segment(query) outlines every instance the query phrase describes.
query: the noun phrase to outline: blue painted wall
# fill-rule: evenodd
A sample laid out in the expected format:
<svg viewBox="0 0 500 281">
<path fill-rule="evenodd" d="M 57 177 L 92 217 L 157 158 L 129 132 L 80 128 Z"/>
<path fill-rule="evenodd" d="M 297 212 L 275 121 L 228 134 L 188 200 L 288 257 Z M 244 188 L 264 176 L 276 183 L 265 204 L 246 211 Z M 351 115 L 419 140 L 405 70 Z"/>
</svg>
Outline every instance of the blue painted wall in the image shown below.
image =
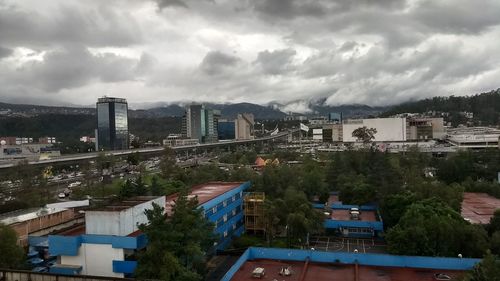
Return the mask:
<svg viewBox="0 0 500 281">
<path fill-rule="evenodd" d="M 121 261 L 113 260 L 112 263 L 113 272 L 118 273 L 130 274 L 134 273 L 135 270 L 138 264 L 137 261 Z"/>
<path fill-rule="evenodd" d="M 95 244 L 111 244 L 113 248 L 130 249 L 141 249 L 147 245 L 147 237 L 143 234 L 136 237 L 117 236 L 109 235 L 101 235 L 83 234 L 85 235 L 75 236 L 49 235 L 49 252 L 51 255 L 78 256 L 78 250 L 82 243 Z"/>
<path fill-rule="evenodd" d="M 216 248 L 218 250 L 223 250 L 228 246 L 231 241 L 233 236 L 239 236 L 244 232 L 243 219 L 243 202 L 242 193 L 251 186 L 251 182 L 245 182 L 238 187 L 227 192 L 199 206 L 205 210 L 205 217 L 212 222 L 216 223 L 215 233 L 221 235 Z M 227 236 L 224 238 L 224 232 L 227 232 Z M 233 215 L 233 210 L 236 210 L 236 214 Z M 226 215 L 226 220 L 224 223 L 224 215 Z M 233 230 L 233 224 L 237 228 Z"/>
</svg>

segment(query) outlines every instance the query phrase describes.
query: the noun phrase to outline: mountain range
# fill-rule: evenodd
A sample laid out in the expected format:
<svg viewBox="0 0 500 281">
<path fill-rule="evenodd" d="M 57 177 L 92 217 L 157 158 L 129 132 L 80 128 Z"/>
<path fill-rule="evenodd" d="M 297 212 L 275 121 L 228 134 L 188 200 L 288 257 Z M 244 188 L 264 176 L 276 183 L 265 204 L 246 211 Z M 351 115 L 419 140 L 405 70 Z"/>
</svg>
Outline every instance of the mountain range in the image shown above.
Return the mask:
<svg viewBox="0 0 500 281">
<path fill-rule="evenodd" d="M 282 110 L 287 109 L 287 105 L 275 103 L 267 105 L 261 105 L 249 103 L 219 104 L 204 103 L 207 108 L 215 109 L 221 111 L 222 118 L 226 118 L 230 119 L 235 118 L 238 113 L 253 113 L 256 119 L 281 119 L 291 112 L 286 113 Z M 2 103 L 0 101 L 0 116 L 22 116 L 29 117 L 44 114 L 76 114 L 95 115 L 95 108 L 85 107 L 50 106 Z M 326 115 L 331 112 L 342 112 L 345 118 L 374 116 L 383 112 L 387 108 L 381 107 L 372 107 L 364 105 L 352 105 L 330 106 L 319 103 L 310 103 L 308 110 L 304 115 L 310 116 L 319 115 Z M 129 115 L 132 118 L 180 117 L 185 113 L 184 104 L 173 104 L 158 103 L 154 104 L 149 104 L 147 109 L 129 109 Z M 133 103 L 130 108 L 137 108 Z"/>
</svg>

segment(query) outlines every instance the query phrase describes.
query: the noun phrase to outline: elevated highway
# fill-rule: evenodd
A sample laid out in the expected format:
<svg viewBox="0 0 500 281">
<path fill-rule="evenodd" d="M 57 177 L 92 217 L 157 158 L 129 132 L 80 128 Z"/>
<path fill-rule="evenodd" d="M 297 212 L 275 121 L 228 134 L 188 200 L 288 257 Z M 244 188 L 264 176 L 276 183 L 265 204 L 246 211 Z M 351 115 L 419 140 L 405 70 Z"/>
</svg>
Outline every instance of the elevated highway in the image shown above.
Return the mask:
<svg viewBox="0 0 500 281">
<path fill-rule="evenodd" d="M 272 136 L 268 136 L 251 140 L 243 140 L 223 141 L 212 143 L 171 147 L 174 151 L 178 152 L 194 150 L 200 150 L 221 147 L 240 145 L 247 145 L 251 144 L 271 141 L 286 138 L 291 134 L 293 134 L 299 131 L 299 129 L 294 129 L 292 130 L 284 131 Z M 100 152 L 92 152 L 90 153 L 70 154 L 61 156 L 56 158 L 39 160 L 33 161 L 29 161 L 28 164 L 33 165 L 55 164 L 58 163 L 71 162 L 94 159 L 99 156 Z M 145 154 L 150 153 L 158 153 L 165 149 L 163 147 L 154 147 L 150 148 L 144 148 L 113 151 L 105 151 L 105 156 L 122 156 L 135 153 Z M 0 169 L 12 167 L 17 164 L 9 161 L 8 163 L 0 163 Z"/>
</svg>

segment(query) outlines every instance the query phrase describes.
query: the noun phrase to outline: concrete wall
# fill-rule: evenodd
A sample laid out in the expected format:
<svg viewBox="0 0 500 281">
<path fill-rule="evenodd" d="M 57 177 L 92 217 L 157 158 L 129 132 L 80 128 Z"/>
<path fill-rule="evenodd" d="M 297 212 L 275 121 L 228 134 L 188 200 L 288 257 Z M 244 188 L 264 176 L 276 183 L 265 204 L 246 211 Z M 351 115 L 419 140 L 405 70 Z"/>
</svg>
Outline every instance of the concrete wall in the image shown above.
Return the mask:
<svg viewBox="0 0 500 281">
<path fill-rule="evenodd" d="M 124 250 L 119 248 L 112 248 L 112 245 L 107 244 L 91 244 L 83 243 L 78 250 L 78 256 L 60 256 L 62 266 L 63 265 L 78 265 L 82 266 L 81 274 L 89 275 L 113 277 L 119 278 L 124 277 L 124 273 L 117 273 L 113 272 L 113 260 L 117 260 L 121 261 L 124 260 Z"/>
<path fill-rule="evenodd" d="M 429 118 L 431 121 L 433 134 L 433 138 L 436 139 L 444 139 L 444 138 L 446 134 L 444 127 L 444 122 L 443 118 Z"/>
<path fill-rule="evenodd" d="M 121 211 L 86 211 L 86 234 L 113 235 L 125 236 L 138 230 L 137 225 L 141 223 L 147 223 L 148 221 L 144 212 L 147 209 L 153 209 L 152 204 L 153 202 L 161 206 L 165 206 L 165 197 L 160 197 L 149 201 L 129 208 Z"/>
<path fill-rule="evenodd" d="M 374 128 L 377 130 L 374 141 L 406 141 L 407 137 L 406 122 L 406 118 L 375 118 L 371 119 L 349 120 L 344 123 L 342 128 L 343 132 L 343 142 L 355 142 L 358 140 L 352 136 L 352 132 L 357 129 L 364 126 L 368 128 Z"/>
<path fill-rule="evenodd" d="M 22 222 L 17 223 L 10 225 L 16 232 L 18 236 L 18 243 L 23 246 L 27 246 L 28 235 L 34 233 L 43 229 L 50 228 L 54 226 L 68 222 L 74 219 L 74 214 L 73 210 L 62 210 L 62 211 L 45 215 Z"/>
<path fill-rule="evenodd" d="M 238 140 L 254 139 L 253 133 L 253 129 L 254 123 L 255 123 L 253 114 L 245 113 L 241 114 L 238 114 L 236 119 L 235 120 L 235 138 Z"/>
</svg>

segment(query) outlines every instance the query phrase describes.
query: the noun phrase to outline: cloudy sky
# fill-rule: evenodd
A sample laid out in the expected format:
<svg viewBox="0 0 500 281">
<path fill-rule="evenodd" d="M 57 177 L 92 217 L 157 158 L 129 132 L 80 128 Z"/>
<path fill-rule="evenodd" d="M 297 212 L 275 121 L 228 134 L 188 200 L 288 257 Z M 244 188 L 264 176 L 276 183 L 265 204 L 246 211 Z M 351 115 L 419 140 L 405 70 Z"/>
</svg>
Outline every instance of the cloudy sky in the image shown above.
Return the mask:
<svg viewBox="0 0 500 281">
<path fill-rule="evenodd" d="M 465 95 L 500 88 L 500 1 L 496 0 L 188 0 L 59 0 L 0 0 L 0 101 L 48 104 L 62 103 L 89 105 L 102 95 L 125 97 L 132 103 L 185 101 L 212 102 L 250 102 L 263 104 L 275 101 L 289 104 L 289 109 L 303 110 L 305 104 L 293 101 L 326 99 L 326 103 L 334 105 L 355 103 L 373 105 L 384 105 L 439 95 Z"/>
</svg>

